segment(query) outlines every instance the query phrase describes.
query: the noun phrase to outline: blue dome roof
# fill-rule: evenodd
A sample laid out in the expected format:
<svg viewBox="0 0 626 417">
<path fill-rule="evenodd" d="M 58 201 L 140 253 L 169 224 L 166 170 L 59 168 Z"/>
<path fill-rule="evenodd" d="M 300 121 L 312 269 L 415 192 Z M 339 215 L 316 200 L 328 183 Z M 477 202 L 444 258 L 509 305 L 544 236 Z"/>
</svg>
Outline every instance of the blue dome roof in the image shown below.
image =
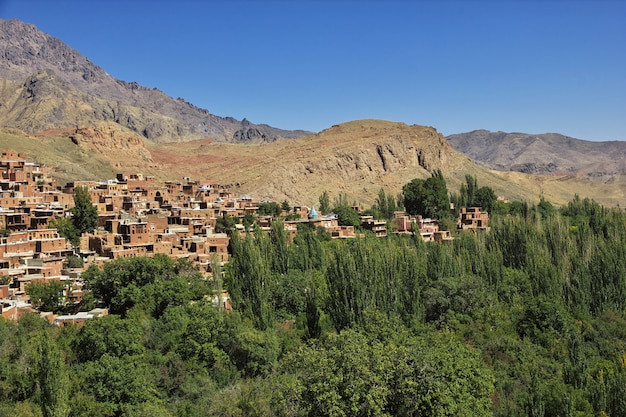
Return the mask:
<svg viewBox="0 0 626 417">
<path fill-rule="evenodd" d="M 316 212 L 315 207 L 312 207 L 309 213 L 308 218 L 311 219 L 317 219 L 318 217 L 317 210 Z"/>
</svg>

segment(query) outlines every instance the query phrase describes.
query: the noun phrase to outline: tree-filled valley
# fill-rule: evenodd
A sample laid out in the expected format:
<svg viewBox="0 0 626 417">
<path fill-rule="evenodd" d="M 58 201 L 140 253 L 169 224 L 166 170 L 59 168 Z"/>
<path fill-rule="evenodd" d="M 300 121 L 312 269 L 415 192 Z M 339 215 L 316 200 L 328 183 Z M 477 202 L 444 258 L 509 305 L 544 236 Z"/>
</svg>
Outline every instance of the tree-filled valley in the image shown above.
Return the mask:
<svg viewBox="0 0 626 417">
<path fill-rule="evenodd" d="M 464 202 L 481 195 L 491 205 L 490 231 L 458 233 L 450 243 L 423 242 L 419 234 L 378 238 L 367 232 L 354 239 L 335 240 L 303 223 L 292 242 L 278 217 L 267 234 L 252 223 L 244 236 L 232 232 L 228 265 L 213 264 L 213 281 L 206 281 L 189 263 L 162 256 L 121 259 L 87 269 L 82 275 L 93 295 L 84 299 L 86 310 L 98 302 L 110 308 L 110 315 L 88 321 L 82 326 L 53 327 L 36 315 L 26 313 L 18 323 L 0 320 L 0 416 L 534 416 L 626 416 L 626 213 L 578 197 L 559 209 L 544 200 L 537 204 L 495 202 L 469 178 L 466 187 L 453 200 Z M 434 174 L 433 179 L 405 185 L 403 205 L 410 209 L 412 191 L 428 198 L 423 211 L 439 207 L 437 191 L 444 179 Z M 397 202 L 381 193 L 376 209 L 377 217 L 389 217 Z M 234 311 L 223 310 L 220 298 L 222 288 L 229 293 Z"/>
</svg>

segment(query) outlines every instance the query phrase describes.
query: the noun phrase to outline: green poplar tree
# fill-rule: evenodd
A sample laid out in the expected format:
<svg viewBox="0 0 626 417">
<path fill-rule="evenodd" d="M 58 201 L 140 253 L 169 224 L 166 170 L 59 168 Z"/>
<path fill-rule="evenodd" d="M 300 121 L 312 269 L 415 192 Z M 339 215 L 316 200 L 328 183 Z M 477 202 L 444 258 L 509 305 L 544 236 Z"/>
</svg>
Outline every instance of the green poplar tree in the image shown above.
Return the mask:
<svg viewBox="0 0 626 417">
<path fill-rule="evenodd" d="M 41 338 L 38 342 L 37 349 L 37 378 L 40 390 L 40 402 L 42 413 L 44 417 L 65 417 L 70 413 L 68 402 L 70 389 L 68 376 L 66 366 L 63 359 L 62 354 L 55 341 L 50 335 L 48 331 L 41 331 Z"/>
<path fill-rule="evenodd" d="M 329 212 L 330 208 L 330 199 L 329 195 L 327 191 L 324 191 L 319 197 L 319 210 L 322 214 L 326 214 Z"/>
<path fill-rule="evenodd" d="M 90 233 L 97 227 L 98 217 L 97 209 L 93 204 L 90 196 L 86 187 L 76 187 L 74 191 L 74 207 L 70 210 L 73 216 L 73 222 L 75 227 L 82 233 Z"/>
</svg>

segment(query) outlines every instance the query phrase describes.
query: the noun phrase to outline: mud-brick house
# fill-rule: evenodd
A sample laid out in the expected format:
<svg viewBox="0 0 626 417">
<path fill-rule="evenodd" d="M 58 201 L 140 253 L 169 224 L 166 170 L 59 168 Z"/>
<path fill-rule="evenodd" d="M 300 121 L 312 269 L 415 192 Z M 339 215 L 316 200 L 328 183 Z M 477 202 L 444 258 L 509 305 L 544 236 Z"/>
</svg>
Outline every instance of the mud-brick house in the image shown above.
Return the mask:
<svg viewBox="0 0 626 417">
<path fill-rule="evenodd" d="M 91 190 L 95 189 L 98 186 L 99 182 L 95 181 L 87 181 L 81 180 L 83 181 L 74 181 L 66 183 L 65 187 L 63 187 L 62 192 L 71 195 L 73 195 L 75 189 L 79 187 L 83 187 L 90 191 L 91 196 Z M 92 195 L 92 202 L 97 204 L 97 197 L 95 200 Z M 94 193 L 97 195 L 99 193 Z"/>
<path fill-rule="evenodd" d="M 151 176 L 145 176 L 140 173 L 117 173 L 116 176 L 116 180 L 121 183 L 122 182 L 126 182 L 128 190 L 140 188 L 143 189 L 147 189 L 155 185 L 155 177 Z"/>
<path fill-rule="evenodd" d="M 373 216 L 361 216 L 361 223 L 363 228 L 370 231 L 374 233 L 376 237 L 387 237 L 387 229 L 385 221 L 378 221 L 373 218 Z"/>
<path fill-rule="evenodd" d="M 291 221 L 286 221 L 285 224 L 290 230 L 290 238 L 294 226 L 296 230 L 297 235 L 297 226 L 300 224 L 307 224 L 315 230 L 320 227 L 324 228 L 331 236 L 331 238 L 338 239 L 352 238 L 356 237 L 354 226 L 339 226 L 337 215 L 332 215 L 319 217 L 315 209 L 311 209 L 308 219 L 303 219 Z"/>
<path fill-rule="evenodd" d="M 415 223 L 420 235 L 424 241 L 434 241 L 437 234 L 440 231 L 439 226 L 436 220 L 431 218 L 425 218 L 418 216 Z"/>
<path fill-rule="evenodd" d="M 28 162 L 22 154 L 13 152 L 5 151 L 0 157 L 0 171 L 2 174 L 2 179 L 27 184 L 35 185 L 38 180 L 44 176 L 44 173 L 41 169 L 40 165 L 32 162 Z"/>
<path fill-rule="evenodd" d="M 155 234 L 150 228 L 148 222 L 136 219 L 123 219 L 118 228 L 118 235 L 121 236 L 121 240 L 120 244 L 125 245 L 145 245 L 154 243 L 155 239 Z"/>
<path fill-rule="evenodd" d="M 52 207 L 61 207 L 64 209 L 68 209 L 74 205 L 73 195 L 64 193 L 57 191 L 45 191 L 47 192 L 40 193 L 43 203 L 48 204 Z"/>
<path fill-rule="evenodd" d="M 16 233 L 12 233 L 6 237 L 2 237 L 0 241 L 0 259 L 7 264 L 7 268 L 12 269 L 19 268 L 21 258 L 32 258 L 35 253 L 35 245 L 33 241 L 28 239 L 28 232 L 18 232 Z"/>
<path fill-rule="evenodd" d="M 305 219 L 309 217 L 310 210 L 309 207 L 303 206 L 293 206 L 290 214 L 294 213 L 292 214 L 300 215 L 300 218 Z"/>
<path fill-rule="evenodd" d="M 182 185 L 182 193 L 188 196 L 195 196 L 198 192 L 201 186 L 199 182 L 197 181 L 188 180 L 183 184 Z"/>
<path fill-rule="evenodd" d="M 123 195 L 109 195 L 104 192 L 97 196 L 97 201 L 93 203 L 97 208 L 99 214 L 102 213 L 118 213 L 123 207 L 125 196 Z M 92 201 L 94 195 L 92 193 Z"/>
<path fill-rule="evenodd" d="M 127 247 L 119 245 L 109 247 L 105 247 L 103 253 L 104 256 L 112 260 L 122 258 L 130 258 L 134 257 L 147 256 L 153 253 L 151 247 L 145 246 L 141 246 Z"/>
<path fill-rule="evenodd" d="M 339 239 L 354 238 L 356 237 L 354 226 L 343 226 L 338 225 L 326 227 L 326 230 L 330 233 L 331 238 L 335 239 Z"/>
<path fill-rule="evenodd" d="M 68 244 L 67 240 L 59 235 L 57 229 L 39 229 L 37 230 L 29 230 L 27 233 L 27 237 L 29 241 L 33 241 L 35 244 L 35 253 L 42 254 L 47 256 L 66 257 L 72 254 L 72 248 Z"/>
<path fill-rule="evenodd" d="M 181 193 L 182 193 L 183 187 L 183 183 L 182 183 L 178 181 L 166 181 L 165 183 L 165 187 L 167 191 L 167 193 L 171 196 L 175 196 Z"/>
<path fill-rule="evenodd" d="M 105 256 L 104 254 L 107 250 L 107 249 L 116 245 L 115 241 L 116 235 L 100 230 L 96 230 L 92 233 L 81 237 L 81 244 L 80 249 L 82 253 L 88 253 L 93 252 L 101 256 Z"/>
<path fill-rule="evenodd" d="M 188 227 L 192 234 L 201 234 L 206 227 L 215 225 L 214 212 L 213 208 L 198 208 L 194 209 L 188 208 L 173 208 L 169 220 L 170 225 L 179 225 Z"/>
<path fill-rule="evenodd" d="M 73 315 L 62 315 L 54 317 L 53 321 L 53 325 L 61 327 L 72 325 L 80 327 L 88 320 L 99 317 L 103 317 L 108 315 L 108 309 L 103 309 L 99 308 L 86 312 L 80 312 Z"/>
<path fill-rule="evenodd" d="M 28 229 L 30 224 L 29 214 L 22 211 L 17 211 L 10 209 L 0 208 L 0 230 L 8 230 L 14 232 L 24 231 Z"/>
<path fill-rule="evenodd" d="M 425 218 L 419 215 L 415 217 L 409 216 L 402 212 L 395 212 L 393 221 L 396 227 L 395 233 L 400 234 L 410 234 L 419 233 L 423 241 L 427 242 L 434 241 L 442 243 L 453 239 L 449 231 L 444 231 L 440 230 L 436 219 Z"/>
<path fill-rule="evenodd" d="M 487 211 L 482 211 L 480 207 L 471 207 L 467 208 L 462 208 L 459 215 L 459 220 L 457 226 L 459 229 L 466 230 L 489 230 L 489 215 Z"/>
<path fill-rule="evenodd" d="M 22 300 L 15 300 L 12 299 L 8 300 L 0 300 L 2 307 L 2 317 L 8 320 L 17 321 L 27 312 L 35 313 L 37 312 L 29 303 Z"/>
<path fill-rule="evenodd" d="M 148 227 L 151 232 L 156 233 L 163 233 L 167 228 L 169 224 L 169 216 L 163 213 L 157 213 L 155 214 L 148 214 L 142 217 L 143 220 L 148 223 Z"/>
<path fill-rule="evenodd" d="M 98 190 L 104 190 L 106 195 L 112 196 L 116 196 L 125 195 L 128 189 L 128 186 L 126 182 L 119 182 L 116 180 L 109 180 L 105 182 L 100 182 L 95 189 Z"/>
<path fill-rule="evenodd" d="M 394 216 L 392 220 L 395 227 L 395 234 L 413 234 L 413 225 L 415 222 L 415 218 L 412 218 L 404 212 L 394 212 Z"/>
<path fill-rule="evenodd" d="M 62 280 L 63 258 L 57 257 L 45 257 L 41 258 L 22 258 L 21 260 L 22 266 L 20 267 L 25 273 L 16 279 L 19 293 L 25 293 L 27 286 L 32 282 L 45 282 L 49 280 Z"/>
<path fill-rule="evenodd" d="M 228 255 L 228 247 L 230 239 L 226 233 L 216 233 L 208 232 L 205 238 L 208 249 L 207 253 L 212 255 L 215 254 L 220 262 L 227 262 L 229 258 Z"/>
<path fill-rule="evenodd" d="M 55 206 L 44 205 L 40 205 L 30 210 L 30 225 L 29 229 L 48 229 L 50 221 L 57 217 L 65 217 L 65 211 L 63 207 Z"/>
</svg>

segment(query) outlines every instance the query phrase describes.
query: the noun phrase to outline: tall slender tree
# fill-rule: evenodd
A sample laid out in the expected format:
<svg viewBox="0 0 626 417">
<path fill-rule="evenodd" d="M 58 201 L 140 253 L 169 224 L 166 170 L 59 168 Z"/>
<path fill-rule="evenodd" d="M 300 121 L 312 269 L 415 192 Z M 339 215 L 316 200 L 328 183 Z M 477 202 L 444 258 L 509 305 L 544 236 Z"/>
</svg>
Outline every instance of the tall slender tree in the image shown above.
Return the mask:
<svg viewBox="0 0 626 417">
<path fill-rule="evenodd" d="M 76 187 L 74 191 L 74 206 L 71 210 L 74 225 L 81 233 L 90 233 L 97 227 L 98 217 L 97 209 L 93 204 L 88 191 L 86 187 Z"/>
<path fill-rule="evenodd" d="M 49 331 L 43 330 L 37 345 L 37 378 L 41 392 L 40 401 L 43 417 L 66 417 L 70 411 L 68 402 L 69 396 L 69 378 L 62 354 L 55 341 L 50 335 Z"/>
</svg>

